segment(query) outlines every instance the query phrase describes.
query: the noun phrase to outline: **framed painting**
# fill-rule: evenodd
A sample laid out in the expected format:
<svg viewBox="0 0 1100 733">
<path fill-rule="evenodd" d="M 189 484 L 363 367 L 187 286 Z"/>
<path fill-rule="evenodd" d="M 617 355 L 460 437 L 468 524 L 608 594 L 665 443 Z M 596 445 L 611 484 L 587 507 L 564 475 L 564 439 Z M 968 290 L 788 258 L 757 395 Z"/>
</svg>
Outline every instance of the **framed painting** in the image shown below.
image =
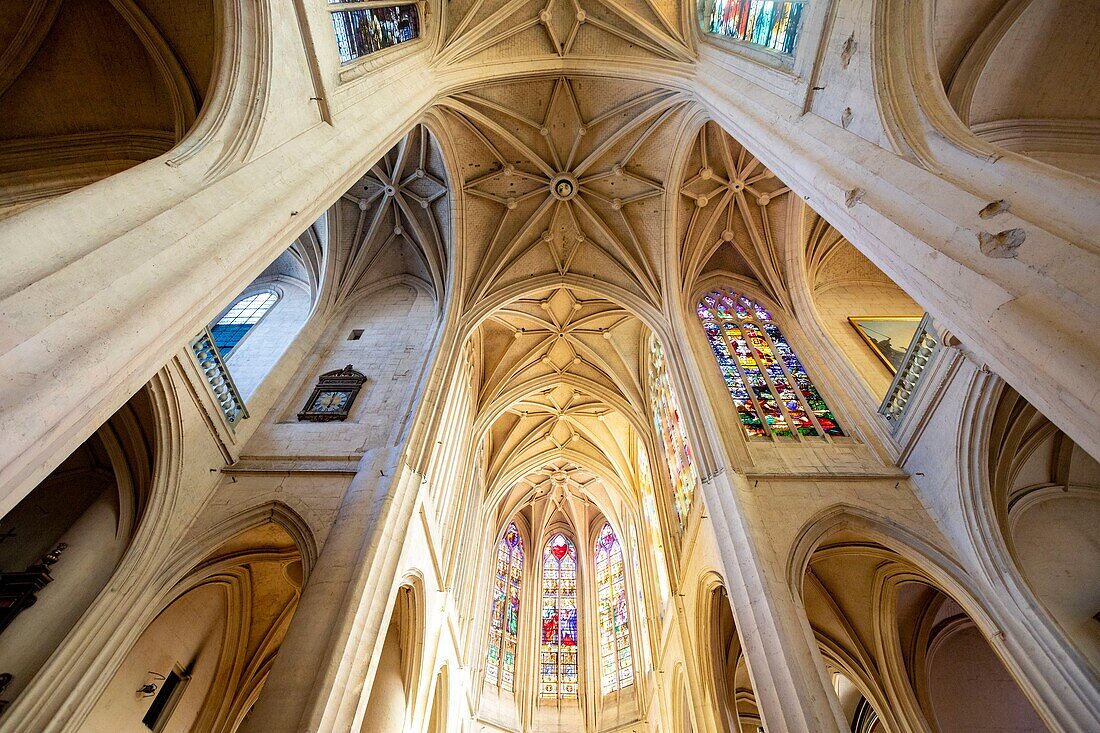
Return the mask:
<svg viewBox="0 0 1100 733">
<path fill-rule="evenodd" d="M 875 354 L 890 370 L 894 375 L 901 368 L 906 352 L 922 318 L 921 316 L 848 316 L 848 321 Z"/>
</svg>

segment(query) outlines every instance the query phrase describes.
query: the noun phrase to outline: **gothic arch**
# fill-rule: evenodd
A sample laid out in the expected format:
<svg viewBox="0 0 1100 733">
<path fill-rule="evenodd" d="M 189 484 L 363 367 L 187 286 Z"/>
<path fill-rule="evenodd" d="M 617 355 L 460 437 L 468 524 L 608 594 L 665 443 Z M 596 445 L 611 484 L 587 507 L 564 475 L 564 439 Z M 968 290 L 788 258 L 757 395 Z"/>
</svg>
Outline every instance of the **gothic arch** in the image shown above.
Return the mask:
<svg viewBox="0 0 1100 733">
<path fill-rule="evenodd" d="M 792 554 L 791 581 L 815 632 L 848 649 L 845 655 L 821 653 L 843 663 L 846 657 L 863 668 L 862 674 L 848 675 L 855 682 L 868 674 L 873 681 L 864 696 L 873 701 L 880 686 L 887 702 L 881 709 L 887 713 L 886 724 L 910 731 L 934 730 L 929 721 L 944 710 L 959 710 L 930 693 L 926 682 L 929 635 L 938 608 L 955 608 L 954 614 L 972 624 L 985 660 L 981 679 L 1005 687 L 998 695 L 1016 689 L 1016 711 L 1023 716 L 1020 725 L 1042 725 L 1033 704 L 1041 702 L 1040 693 L 1031 686 L 1026 671 L 1018 662 L 976 585 L 940 552 L 908 530 L 851 507 L 835 507 L 820 513 L 803 528 Z M 838 585 L 840 567 L 857 579 Z M 913 613 L 928 620 L 925 626 L 912 624 Z M 938 668 L 940 676 L 955 674 L 950 668 Z M 792 576 L 802 570 L 806 583 Z M 849 594 L 844 602 L 834 594 Z M 827 618 L 830 605 L 835 619 Z M 864 600 L 852 600 L 860 592 Z"/>
<path fill-rule="evenodd" d="M 168 5 L 115 0 L 108 5 L 41 0 L 12 6 L 8 11 L 8 37 L 0 40 L 6 49 L 0 57 L 0 91 L 11 109 L 39 109 L 37 116 L 10 119 L 0 140 L 8 164 L 0 175 L 0 206 L 20 207 L 67 192 L 169 152 L 169 165 L 178 165 L 229 131 L 217 168 L 248 155 L 255 145 L 266 102 L 269 72 L 266 57 L 271 45 L 270 13 L 243 0 L 212 0 L 187 9 L 188 21 L 197 25 L 198 32 L 185 33 L 176 10 Z M 64 111 L 51 110 L 49 100 L 34 96 L 34 87 L 66 88 Z M 105 89 L 94 72 L 113 79 Z"/>
<path fill-rule="evenodd" d="M 100 725 L 125 709 L 138 716 L 151 701 L 133 700 L 130 685 L 136 670 L 152 668 L 152 684 L 159 686 L 156 675 L 163 679 L 172 669 L 184 679 L 176 698 L 181 710 L 168 709 L 166 716 L 182 712 L 197 728 L 228 733 L 235 729 L 259 694 L 295 611 L 305 574 L 301 551 L 269 506 L 266 511 L 245 512 L 205 536 L 204 553 L 197 542 L 192 553 L 201 557 L 182 578 L 173 584 L 147 608 L 146 622 L 119 658 L 112 677 L 96 700 L 90 702 L 86 720 L 89 725 Z"/>
<path fill-rule="evenodd" d="M 1096 599 L 1089 591 L 1096 586 L 1086 573 L 1093 563 L 1073 563 L 1087 575 L 1072 575 L 1059 584 L 1051 582 L 1071 567 L 1069 558 L 1054 551 L 1055 543 L 1080 534 L 1072 521 L 1085 523 L 1100 511 L 1100 482 L 1095 461 L 1001 379 L 987 373 L 977 373 L 971 382 L 962 413 L 959 488 L 962 508 L 968 518 L 967 529 L 983 571 L 1010 590 L 1008 596 L 1032 612 L 1024 615 L 1057 657 L 1085 655 L 1095 669 L 1100 659 L 1100 640 L 1093 630 Z M 1035 569 L 1040 558 L 1063 570 L 1049 574 Z M 1070 514 L 1052 514 L 1060 505 L 1071 509 Z M 1040 532 L 1028 539 L 1027 531 Z"/>
<path fill-rule="evenodd" d="M 370 720 L 371 730 L 388 733 L 399 733 L 413 722 L 424 660 L 425 618 L 424 580 L 418 571 L 408 571 L 396 584 L 390 610 L 388 627 L 379 637 L 377 661 L 363 688 L 352 729 L 358 729 Z"/>
</svg>

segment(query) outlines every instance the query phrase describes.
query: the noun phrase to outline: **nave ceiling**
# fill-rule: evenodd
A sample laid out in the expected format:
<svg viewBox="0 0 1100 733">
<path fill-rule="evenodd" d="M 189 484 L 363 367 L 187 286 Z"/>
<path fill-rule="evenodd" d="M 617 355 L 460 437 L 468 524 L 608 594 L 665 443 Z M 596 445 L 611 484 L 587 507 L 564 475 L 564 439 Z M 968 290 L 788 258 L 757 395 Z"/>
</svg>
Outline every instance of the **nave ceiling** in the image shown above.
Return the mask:
<svg viewBox="0 0 1100 733">
<path fill-rule="evenodd" d="M 436 58 L 447 65 L 488 59 L 505 60 L 542 57 L 580 59 L 603 59 L 614 57 L 639 61 L 657 60 L 689 63 L 693 58 L 681 3 L 676 0 L 457 0 L 445 4 L 441 48 Z"/>
<path fill-rule="evenodd" d="M 474 431 L 489 493 L 547 462 L 564 459 L 612 479 L 622 487 L 636 487 L 637 452 L 658 449 L 644 441 L 650 427 L 648 373 L 650 340 L 673 308 L 691 308 L 700 291 L 723 282 L 790 313 L 795 277 L 807 269 L 812 282 L 831 263 L 849 277 L 882 276 L 869 262 L 859 273 L 861 257 L 753 154 L 706 117 L 690 94 L 644 82 L 585 75 L 546 74 L 475 86 L 444 99 L 343 197 L 327 220 L 338 228 L 340 296 L 402 280 L 421 283 L 433 293 L 441 309 L 454 308 L 467 336 L 466 355 L 473 368 Z M 806 258 L 807 268 L 791 267 L 794 254 Z"/>
</svg>

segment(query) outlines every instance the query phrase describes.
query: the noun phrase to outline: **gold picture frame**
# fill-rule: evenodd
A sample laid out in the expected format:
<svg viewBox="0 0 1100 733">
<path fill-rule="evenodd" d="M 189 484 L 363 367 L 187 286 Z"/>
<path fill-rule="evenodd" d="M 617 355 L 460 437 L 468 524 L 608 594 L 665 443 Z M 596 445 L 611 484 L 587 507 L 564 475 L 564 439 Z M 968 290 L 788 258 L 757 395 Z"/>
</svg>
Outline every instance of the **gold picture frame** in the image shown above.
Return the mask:
<svg viewBox="0 0 1100 733">
<path fill-rule="evenodd" d="M 850 316 L 847 320 L 873 352 L 893 374 L 896 374 L 901 365 L 912 339 L 918 328 L 923 316 L 886 316 L 868 315 L 866 316 Z"/>
</svg>

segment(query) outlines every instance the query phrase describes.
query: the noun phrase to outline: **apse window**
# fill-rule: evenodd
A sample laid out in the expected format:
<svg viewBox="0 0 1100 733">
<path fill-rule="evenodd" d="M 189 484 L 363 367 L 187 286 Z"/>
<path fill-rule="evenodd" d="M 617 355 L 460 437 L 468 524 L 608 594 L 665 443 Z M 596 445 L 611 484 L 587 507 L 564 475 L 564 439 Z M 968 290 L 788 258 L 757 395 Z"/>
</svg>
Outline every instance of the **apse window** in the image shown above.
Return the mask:
<svg viewBox="0 0 1100 733">
<path fill-rule="evenodd" d="M 253 327 L 268 313 L 278 300 L 278 294 L 272 290 L 266 290 L 240 298 L 232 305 L 210 330 L 212 334 L 219 351 L 223 356 L 227 356 Z"/>
<path fill-rule="evenodd" d="M 383 5 L 373 2 L 345 2 L 341 0 L 330 0 L 331 5 L 341 5 L 340 9 L 330 8 L 341 64 L 346 64 L 365 56 L 418 38 L 420 29 L 417 5 Z"/>
<path fill-rule="evenodd" d="M 545 700 L 578 699 L 578 687 L 577 554 L 573 541 L 558 532 L 546 545 L 543 561 L 542 596 L 542 621 L 539 670 L 540 678 L 539 698 Z"/>
<path fill-rule="evenodd" d="M 491 604 L 490 631 L 485 676 L 487 684 L 511 692 L 514 688 L 520 604 L 520 596 L 524 557 L 522 541 L 515 523 L 510 523 L 498 545 L 496 569 Z"/>
<path fill-rule="evenodd" d="M 777 1 L 773 0 L 707 0 L 703 5 L 702 26 L 705 31 L 713 34 L 746 42 L 788 56 L 794 54 L 802 21 L 808 2 L 804 0 Z"/>
<path fill-rule="evenodd" d="M 600 644 L 600 667 L 603 694 L 607 694 L 626 688 L 634 683 L 633 664 L 630 645 L 630 630 L 624 558 L 620 542 L 609 523 L 605 523 L 596 543 L 594 559 L 598 606 L 598 629 Z"/>
</svg>

